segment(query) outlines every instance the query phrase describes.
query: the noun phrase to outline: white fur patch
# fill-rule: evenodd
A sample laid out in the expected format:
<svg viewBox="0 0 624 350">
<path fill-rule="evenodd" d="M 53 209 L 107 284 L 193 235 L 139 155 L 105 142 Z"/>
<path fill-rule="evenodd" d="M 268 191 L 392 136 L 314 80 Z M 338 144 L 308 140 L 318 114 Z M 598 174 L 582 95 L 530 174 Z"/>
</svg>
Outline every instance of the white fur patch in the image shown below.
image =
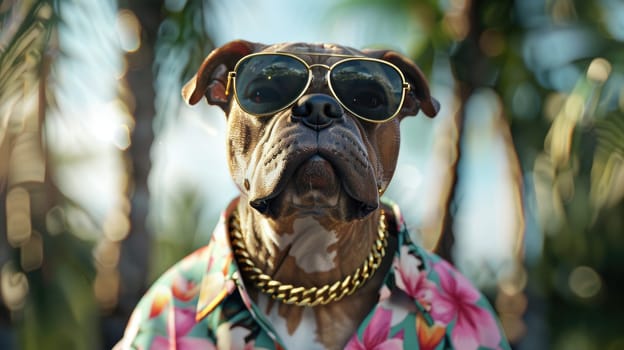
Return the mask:
<svg viewBox="0 0 624 350">
<path fill-rule="evenodd" d="M 284 247 L 291 244 L 289 255 L 295 258 L 296 265 L 307 273 L 322 272 L 330 271 L 336 267 L 334 260 L 336 256 L 336 251 L 329 253 L 328 250 L 330 246 L 338 241 L 337 234 L 333 231 L 325 230 L 321 224 L 314 219 L 309 217 L 294 220 L 294 229 L 297 234 L 285 234 L 280 237 L 280 246 Z"/>
<path fill-rule="evenodd" d="M 305 308 L 301 321 L 295 330 L 291 335 L 288 331 L 287 323 L 285 318 L 279 315 L 278 311 L 279 307 L 276 303 L 271 309 L 269 313 L 264 313 L 267 319 L 279 337 L 286 349 L 317 350 L 322 350 L 326 348 L 318 342 L 316 332 L 317 328 L 314 313 L 311 308 Z M 259 295 L 258 305 L 261 310 L 266 310 L 268 303 L 268 298 L 264 295 Z"/>
</svg>

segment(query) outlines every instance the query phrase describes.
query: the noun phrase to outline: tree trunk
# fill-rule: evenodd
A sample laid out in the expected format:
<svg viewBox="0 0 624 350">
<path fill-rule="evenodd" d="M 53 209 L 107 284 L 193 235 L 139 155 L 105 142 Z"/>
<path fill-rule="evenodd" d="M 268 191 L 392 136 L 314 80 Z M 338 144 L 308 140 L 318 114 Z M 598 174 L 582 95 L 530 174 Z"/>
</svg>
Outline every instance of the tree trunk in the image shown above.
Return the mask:
<svg viewBox="0 0 624 350">
<path fill-rule="evenodd" d="M 487 73 L 491 66 L 479 46 L 479 42 L 483 29 L 479 16 L 483 0 L 469 0 L 464 10 L 469 27 L 467 36 L 461 43 L 455 55 L 451 57 L 452 67 L 457 78 L 457 92 L 460 102 L 460 108 L 455 117 L 458 134 L 456 148 L 457 156 L 453 167 L 451 187 L 446 202 L 446 210 L 440 237 L 435 250 L 437 254 L 452 263 L 453 259 L 453 248 L 455 240 L 454 223 L 454 217 L 456 210 L 455 200 L 457 200 L 458 176 L 458 166 L 461 160 L 462 148 L 462 143 L 464 139 L 464 126 L 467 101 L 477 88 L 486 86 L 486 79 L 491 75 Z"/>
<path fill-rule="evenodd" d="M 105 348 L 110 348 L 120 339 L 131 312 L 146 290 L 151 239 L 146 223 L 149 204 L 148 178 L 151 167 L 150 151 L 154 136 L 152 123 L 155 115 L 154 98 L 155 97 L 153 68 L 155 43 L 158 29 L 163 17 L 161 10 L 163 5 L 162 1 L 132 0 L 127 2 L 128 7 L 137 17 L 141 26 L 141 45 L 138 51 L 128 55 L 128 66 L 127 80 L 136 102 L 134 111 L 135 125 L 127 157 L 132 161 L 131 209 L 130 214 L 131 232 L 122 244 L 119 268 L 121 276 L 121 286 L 118 306 L 114 312 L 103 320 L 103 331 L 105 335 Z"/>
</svg>

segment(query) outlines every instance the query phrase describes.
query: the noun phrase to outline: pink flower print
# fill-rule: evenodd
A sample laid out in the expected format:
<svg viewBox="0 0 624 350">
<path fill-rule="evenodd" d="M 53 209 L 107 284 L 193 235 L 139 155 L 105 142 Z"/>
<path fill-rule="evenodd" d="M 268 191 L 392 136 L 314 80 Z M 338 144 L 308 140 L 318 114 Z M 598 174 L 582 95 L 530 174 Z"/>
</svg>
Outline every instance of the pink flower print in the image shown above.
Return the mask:
<svg viewBox="0 0 624 350">
<path fill-rule="evenodd" d="M 421 271 L 422 261 L 412 254 L 410 254 L 407 247 L 402 246 L 399 257 L 395 258 L 394 265 L 397 287 L 402 290 L 408 295 L 417 300 L 427 308 L 430 303 L 433 297 L 432 295 L 435 291 L 436 287 L 434 283 L 428 280 L 425 272 Z"/>
<path fill-rule="evenodd" d="M 213 343 L 207 339 L 195 337 L 188 337 L 186 336 L 192 329 L 195 325 L 195 312 L 192 308 L 181 309 L 183 308 L 171 307 L 167 319 L 167 336 L 160 335 L 155 337 L 153 342 L 150 347 L 150 350 L 191 350 L 216 349 Z"/>
<path fill-rule="evenodd" d="M 150 347 L 150 350 L 215 350 L 217 349 L 213 343 L 205 339 L 199 338 L 191 338 L 191 337 L 176 339 L 174 344 L 169 339 L 159 336 L 154 339 L 154 341 Z"/>
<path fill-rule="evenodd" d="M 385 285 L 384 285 L 380 288 L 379 293 L 378 302 L 381 302 L 390 299 L 390 298 L 392 294 L 391 290 Z"/>
<path fill-rule="evenodd" d="M 496 321 L 489 311 L 476 305 L 477 301 L 481 298 L 480 294 L 464 276 L 460 274 L 446 261 L 441 261 L 433 266 L 440 279 L 441 293 L 436 293 L 432 301 L 431 314 L 433 318 L 447 324 L 455 318 L 456 322 L 451 334 L 453 345 L 457 348 L 469 350 L 481 347 L 498 348 L 501 338 Z"/>
<path fill-rule="evenodd" d="M 168 326 L 169 336 L 174 336 L 177 338 L 185 336 L 194 327 L 196 323 L 195 318 L 195 308 L 183 308 L 173 307 L 174 312 L 169 314 L 168 322 Z"/>
<path fill-rule="evenodd" d="M 403 331 L 401 331 L 389 339 L 392 314 L 391 311 L 379 307 L 371 319 L 362 336 L 362 342 L 358 339 L 357 335 L 354 335 L 346 346 L 345 350 L 384 350 L 403 349 Z"/>
</svg>

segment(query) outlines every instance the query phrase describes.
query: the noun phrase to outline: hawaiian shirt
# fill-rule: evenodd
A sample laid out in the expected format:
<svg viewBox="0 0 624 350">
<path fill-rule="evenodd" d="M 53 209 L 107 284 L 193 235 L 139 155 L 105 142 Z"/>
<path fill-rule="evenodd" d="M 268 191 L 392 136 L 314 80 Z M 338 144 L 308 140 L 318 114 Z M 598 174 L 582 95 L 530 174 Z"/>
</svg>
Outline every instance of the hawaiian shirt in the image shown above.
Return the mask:
<svg viewBox="0 0 624 350">
<path fill-rule="evenodd" d="M 242 280 L 230 246 L 227 219 L 236 206 L 236 199 L 222 215 L 208 245 L 199 249 L 175 265 L 159 278 L 138 304 L 130 319 L 124 335 L 114 349 L 170 350 L 207 349 L 285 349 L 284 345 L 257 305 L 250 299 Z M 350 350 L 363 349 L 510 349 L 495 314 L 486 299 L 469 281 L 447 262 L 413 243 L 397 206 L 385 200 L 392 207 L 397 220 L 398 248 L 394 253 L 393 265 L 387 273 L 376 304 L 345 347 Z M 396 299 L 409 301 L 398 305 Z"/>
</svg>

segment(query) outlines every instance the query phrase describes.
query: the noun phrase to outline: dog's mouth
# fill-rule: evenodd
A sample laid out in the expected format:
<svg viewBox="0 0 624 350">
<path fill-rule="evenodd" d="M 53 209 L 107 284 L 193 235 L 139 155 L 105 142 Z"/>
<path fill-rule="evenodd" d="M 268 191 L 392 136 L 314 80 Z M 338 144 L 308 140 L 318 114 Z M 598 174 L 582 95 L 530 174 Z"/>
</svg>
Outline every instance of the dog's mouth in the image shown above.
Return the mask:
<svg viewBox="0 0 624 350">
<path fill-rule="evenodd" d="M 337 175 L 331 163 L 320 155 L 314 155 L 297 168 L 291 181 L 293 182 L 293 205 L 300 207 L 329 206 L 333 206 L 337 205 L 340 186 Z"/>
<path fill-rule="evenodd" d="M 378 192 L 374 174 L 363 149 L 357 147 L 348 135 L 328 135 L 327 140 L 320 137 L 310 141 L 300 134 L 287 136 L 280 143 L 280 151 L 264 154 L 262 166 L 255 169 L 255 176 L 249 192 L 250 205 L 263 214 L 276 217 L 286 211 L 297 211 L 301 214 L 325 215 L 327 210 L 336 209 L 347 219 L 363 218 L 378 207 Z"/>
</svg>

